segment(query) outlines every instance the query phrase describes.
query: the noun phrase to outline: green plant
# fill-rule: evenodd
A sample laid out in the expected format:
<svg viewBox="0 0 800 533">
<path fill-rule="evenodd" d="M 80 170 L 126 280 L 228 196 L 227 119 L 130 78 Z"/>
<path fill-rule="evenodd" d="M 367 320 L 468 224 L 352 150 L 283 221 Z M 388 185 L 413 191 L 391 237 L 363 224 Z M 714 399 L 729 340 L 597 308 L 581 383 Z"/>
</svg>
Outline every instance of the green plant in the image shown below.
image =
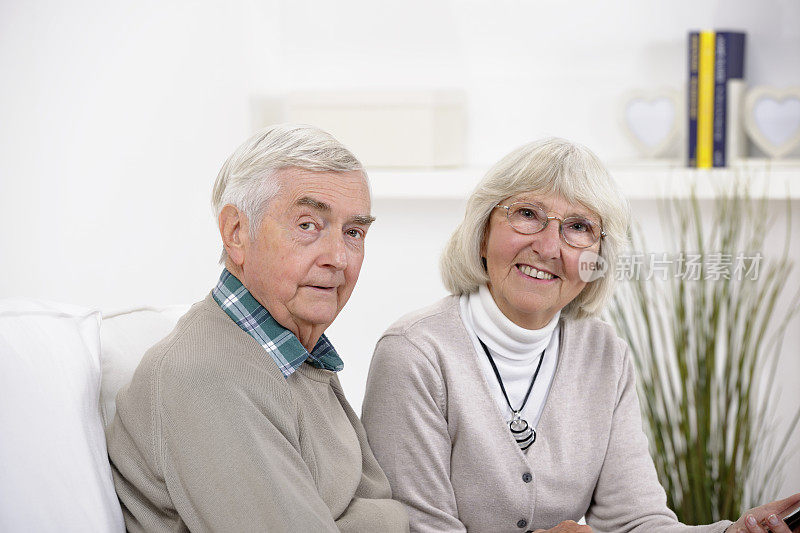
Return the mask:
<svg viewBox="0 0 800 533">
<path fill-rule="evenodd" d="M 786 245 L 780 257 L 771 259 L 761 254 L 764 237 L 772 226 L 766 199 L 752 200 L 745 187 L 740 184 L 718 192 L 710 208 L 704 210 L 693 191 L 689 199 L 668 201 L 661 204 L 662 226 L 669 234 L 678 260 L 689 252 L 704 258 L 691 279 L 686 276 L 687 263 L 662 278 L 644 263 L 638 276 L 621 283 L 610 309 L 611 320 L 630 347 L 637 365 L 640 400 L 658 476 L 667 493 L 668 504 L 684 523 L 701 524 L 723 519 L 737 519 L 744 510 L 774 498 L 780 482 L 781 467 L 789 456 L 788 442 L 800 419 L 800 408 L 787 424 L 778 429 L 775 391 L 767 386 L 773 382 L 787 326 L 800 309 L 800 292 L 786 297 L 785 283 L 793 267 L 789 257 L 790 209 L 787 201 Z M 718 269 L 706 261 L 710 257 L 741 261 L 741 271 L 731 270 L 727 279 L 717 276 Z M 646 250 L 640 229 L 634 236 L 634 244 Z M 789 309 L 777 315 L 782 303 Z"/>
</svg>

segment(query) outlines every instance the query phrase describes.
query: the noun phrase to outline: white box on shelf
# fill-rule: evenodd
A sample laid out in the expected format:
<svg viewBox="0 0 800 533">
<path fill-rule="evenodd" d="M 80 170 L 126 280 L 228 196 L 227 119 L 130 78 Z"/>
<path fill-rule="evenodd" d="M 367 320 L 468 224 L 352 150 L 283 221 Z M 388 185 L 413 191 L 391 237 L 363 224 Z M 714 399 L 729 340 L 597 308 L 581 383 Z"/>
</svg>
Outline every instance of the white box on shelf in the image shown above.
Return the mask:
<svg viewBox="0 0 800 533">
<path fill-rule="evenodd" d="M 331 133 L 355 153 L 367 168 L 429 168 L 458 167 L 464 164 L 466 118 L 465 95 L 459 91 L 331 91 L 294 93 L 288 95 L 286 102 L 286 117 L 289 122 L 313 124 Z"/>
</svg>

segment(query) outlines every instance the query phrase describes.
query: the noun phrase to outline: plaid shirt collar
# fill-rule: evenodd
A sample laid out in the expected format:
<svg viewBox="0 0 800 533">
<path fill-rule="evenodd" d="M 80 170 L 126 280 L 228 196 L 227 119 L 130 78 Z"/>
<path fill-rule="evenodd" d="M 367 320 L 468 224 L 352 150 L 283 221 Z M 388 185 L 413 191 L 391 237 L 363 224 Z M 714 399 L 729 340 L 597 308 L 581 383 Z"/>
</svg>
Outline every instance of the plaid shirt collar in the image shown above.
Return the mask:
<svg viewBox="0 0 800 533">
<path fill-rule="evenodd" d="M 343 362 L 325 335 L 322 335 L 311 353 L 306 350 L 294 334 L 279 324 L 270 314 L 251 294 L 233 274 L 224 269 L 216 286 L 212 291 L 212 297 L 235 323 L 262 346 L 274 361 L 286 379 L 306 360 L 315 367 L 338 372 L 343 369 Z"/>
</svg>

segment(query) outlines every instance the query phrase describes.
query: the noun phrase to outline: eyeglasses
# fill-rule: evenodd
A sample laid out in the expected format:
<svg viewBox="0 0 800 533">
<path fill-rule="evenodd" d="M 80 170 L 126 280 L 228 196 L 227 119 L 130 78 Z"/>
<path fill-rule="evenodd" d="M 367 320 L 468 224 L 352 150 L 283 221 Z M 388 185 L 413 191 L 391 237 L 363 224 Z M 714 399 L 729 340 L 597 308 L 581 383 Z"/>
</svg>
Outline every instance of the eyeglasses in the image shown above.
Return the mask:
<svg viewBox="0 0 800 533">
<path fill-rule="evenodd" d="M 573 216 L 562 219 L 548 216 L 546 210 L 540 205 L 521 202 L 515 202 L 508 206 L 499 204 L 495 207 L 506 209 L 507 219 L 512 228 L 522 234 L 534 234 L 543 230 L 548 224 L 551 219 L 559 220 L 559 232 L 564 242 L 569 246 L 580 249 L 590 247 L 606 235 L 599 224 L 585 217 Z"/>
</svg>

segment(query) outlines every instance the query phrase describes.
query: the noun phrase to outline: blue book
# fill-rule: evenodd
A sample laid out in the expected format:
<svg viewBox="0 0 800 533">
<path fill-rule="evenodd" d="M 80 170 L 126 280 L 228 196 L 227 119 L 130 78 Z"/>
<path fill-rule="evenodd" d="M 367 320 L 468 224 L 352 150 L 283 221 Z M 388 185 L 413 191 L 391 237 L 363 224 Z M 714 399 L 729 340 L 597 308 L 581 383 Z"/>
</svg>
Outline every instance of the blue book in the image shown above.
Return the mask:
<svg viewBox="0 0 800 533">
<path fill-rule="evenodd" d="M 714 91 L 713 151 L 713 167 L 726 167 L 728 160 L 728 143 L 727 139 L 728 123 L 727 111 L 728 107 L 728 81 L 734 79 L 744 79 L 744 62 L 745 36 L 744 32 L 718 31 L 716 35 L 714 73 L 715 86 Z"/>
<path fill-rule="evenodd" d="M 688 118 L 687 135 L 687 167 L 697 167 L 697 121 L 698 99 L 698 77 L 699 55 L 699 31 L 691 31 L 688 35 L 688 72 L 687 95 Z"/>
</svg>

